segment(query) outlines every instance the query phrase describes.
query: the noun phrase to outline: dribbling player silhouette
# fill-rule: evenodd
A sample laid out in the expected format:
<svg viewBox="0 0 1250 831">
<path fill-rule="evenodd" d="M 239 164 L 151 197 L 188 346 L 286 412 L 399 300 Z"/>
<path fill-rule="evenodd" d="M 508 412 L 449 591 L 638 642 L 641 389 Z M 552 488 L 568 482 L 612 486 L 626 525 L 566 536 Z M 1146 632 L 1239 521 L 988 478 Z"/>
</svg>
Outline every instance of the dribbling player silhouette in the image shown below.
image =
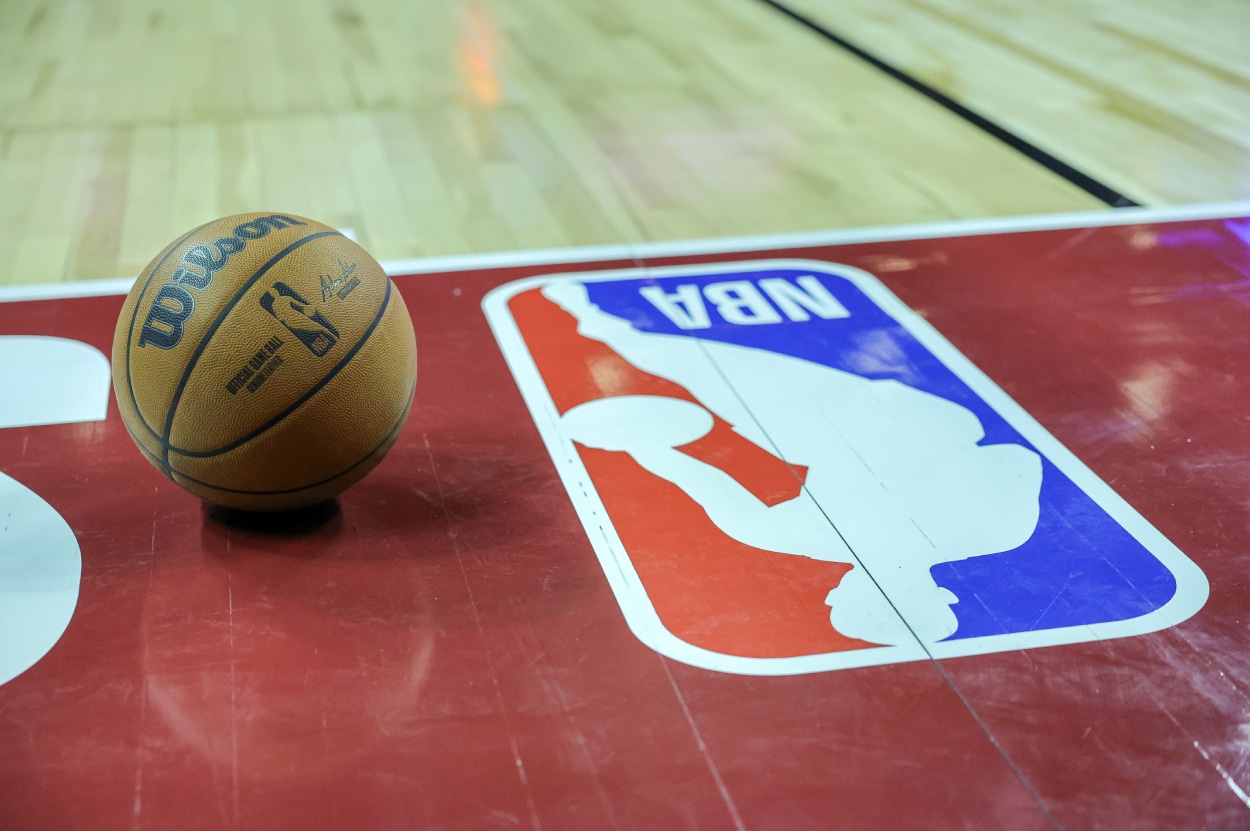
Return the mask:
<svg viewBox="0 0 1250 831">
<path fill-rule="evenodd" d="M 827 597 L 832 626 L 844 635 L 879 644 L 938 641 L 954 633 L 958 622 L 951 607 L 959 598 L 934 582 L 929 569 L 940 563 L 1007 551 L 1024 543 L 1037 527 L 1042 469 L 1039 455 L 1019 444 L 979 445 L 985 433 L 975 414 L 958 404 L 891 380 L 873 380 L 808 361 L 755 348 L 639 331 L 591 303 L 583 285 L 567 283 L 546 287 L 542 293 L 577 319 L 581 335 L 603 342 L 640 369 L 686 387 L 700 403 L 658 396 L 623 396 L 594 400 L 573 408 L 562 417 L 562 430 L 583 446 L 628 453 L 645 469 L 685 490 L 722 531 L 734 539 L 765 550 L 854 565 Z M 738 433 L 792 465 L 808 467 L 803 494 L 780 504 L 767 505 L 722 471 L 677 449 L 711 430 L 713 413 L 730 423 Z"/>
</svg>

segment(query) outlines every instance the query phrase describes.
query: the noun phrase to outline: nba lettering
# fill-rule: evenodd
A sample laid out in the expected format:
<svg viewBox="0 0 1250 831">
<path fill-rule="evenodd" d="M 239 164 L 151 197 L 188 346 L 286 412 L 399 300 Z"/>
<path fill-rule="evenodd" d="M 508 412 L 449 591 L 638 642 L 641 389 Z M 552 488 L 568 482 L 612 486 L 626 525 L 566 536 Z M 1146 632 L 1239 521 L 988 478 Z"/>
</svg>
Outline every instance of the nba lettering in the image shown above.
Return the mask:
<svg viewBox="0 0 1250 831">
<path fill-rule="evenodd" d="M 184 323 L 195 311 L 194 297 L 187 289 L 203 290 L 210 285 L 216 272 L 225 267 L 231 257 L 245 249 L 248 241 L 267 236 L 272 231 L 306 224 L 285 215 L 270 215 L 241 224 L 234 229 L 231 236 L 219 238 L 209 245 L 203 244 L 193 246 L 183 256 L 183 265 L 177 268 L 168 282 L 160 288 L 145 319 L 139 338 L 139 346 L 144 347 L 150 344 L 164 350 L 173 349 L 182 341 Z"/>
<path fill-rule="evenodd" d="M 804 262 L 770 262 L 531 279 L 497 289 L 484 303 L 488 318 L 594 545 L 629 625 L 644 642 L 670 657 L 710 669 L 751 674 L 787 674 L 990 652 L 1137 634 L 1175 625 L 1202 607 L 1208 588 L 1201 571 L 932 329 L 870 276 L 850 267 Z"/>
<path fill-rule="evenodd" d="M 813 275 L 801 275 L 792 284 L 781 278 L 763 278 L 758 285 L 741 279 L 705 285 L 701 296 L 699 286 L 680 284 L 672 295 L 659 286 L 642 286 L 638 292 L 679 328 L 686 330 L 710 328 L 712 324 L 703 297 L 714 303 L 718 313 L 726 322 L 741 325 L 782 323 L 782 312 L 791 321 L 805 321 L 811 318 L 810 312 L 824 319 L 846 317 L 850 314 Z"/>
</svg>

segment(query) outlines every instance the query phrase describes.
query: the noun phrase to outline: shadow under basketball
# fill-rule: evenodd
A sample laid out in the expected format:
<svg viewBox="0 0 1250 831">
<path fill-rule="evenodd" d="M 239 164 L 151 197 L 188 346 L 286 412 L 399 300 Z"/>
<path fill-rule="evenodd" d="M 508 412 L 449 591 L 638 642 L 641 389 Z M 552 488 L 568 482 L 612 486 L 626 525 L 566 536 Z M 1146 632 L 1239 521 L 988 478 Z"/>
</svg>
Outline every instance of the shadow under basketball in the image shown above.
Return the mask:
<svg viewBox="0 0 1250 831">
<path fill-rule="evenodd" d="M 203 517 L 206 524 L 215 524 L 229 529 L 267 536 L 286 538 L 299 537 L 341 525 L 342 513 L 337 499 L 332 498 L 311 506 L 276 512 L 255 512 L 215 505 L 207 502 L 203 502 Z"/>
</svg>

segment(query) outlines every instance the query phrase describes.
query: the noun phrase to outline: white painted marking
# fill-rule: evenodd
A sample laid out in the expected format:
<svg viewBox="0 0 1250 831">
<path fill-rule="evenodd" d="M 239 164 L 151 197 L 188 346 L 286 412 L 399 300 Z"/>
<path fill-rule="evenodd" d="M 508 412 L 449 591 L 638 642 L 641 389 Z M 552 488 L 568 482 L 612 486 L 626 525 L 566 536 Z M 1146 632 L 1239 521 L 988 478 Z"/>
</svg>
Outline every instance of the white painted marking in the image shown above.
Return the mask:
<svg viewBox="0 0 1250 831">
<path fill-rule="evenodd" d="M 382 261 L 386 273 L 392 276 L 573 263 L 590 263 L 621 259 L 672 257 L 722 253 L 726 254 L 859 243 L 1081 228 L 1112 227 L 1126 225 L 1231 218 L 1250 216 L 1250 201 L 1173 206 L 1109 209 L 1027 216 L 938 222 L 689 240 L 476 253 Z M 135 281 L 131 278 L 0 287 L 0 302 L 126 294 Z"/>
<path fill-rule="evenodd" d="M 759 285 L 772 300 L 790 320 L 798 322 L 810 320 L 812 312 L 822 319 L 842 319 L 850 317 L 850 313 L 828 290 L 814 275 L 798 276 L 793 284 L 782 278 L 766 278 L 759 281 Z"/>
<path fill-rule="evenodd" d="M 7 286 L 0 286 L 0 302 L 18 302 L 23 301 L 119 295 L 127 294 L 135 281 L 134 277 L 116 279 L 72 282 Z"/>
<path fill-rule="evenodd" d="M 1250 797 L 1236 782 L 1223 766 L 1213 760 L 1207 751 L 1203 748 L 1199 742 L 1194 741 L 1193 745 L 1207 762 L 1211 763 L 1227 785 L 1242 803 L 1250 808 Z"/>
<path fill-rule="evenodd" d="M 0 473 L 0 684 L 6 683 L 32 666 L 50 650 L 67 628 L 77 602 L 81 572 L 81 555 L 75 535 L 57 511 L 31 490 L 5 474 Z"/>
<path fill-rule="evenodd" d="M 675 293 L 668 293 L 658 286 L 644 286 L 639 289 L 639 294 L 662 313 L 675 325 L 684 330 L 705 329 L 711 326 L 709 314 L 697 286 L 693 285 L 677 286 Z"/>
<path fill-rule="evenodd" d="M 714 282 L 704 287 L 704 295 L 713 303 L 722 319 L 733 325 L 752 325 L 773 324 L 782 322 L 782 318 L 754 284 L 748 280 Z"/>
<path fill-rule="evenodd" d="M 60 514 L 31 489 L 0 472 L 0 685 L 12 679 L 43 657 L 63 634 L 75 610 L 81 574 L 81 555 L 75 535 Z M 0 336 L 0 428 L 6 428 L 104 420 L 109 399 L 110 367 L 107 358 L 92 346 L 69 339 L 32 336 Z"/>
<path fill-rule="evenodd" d="M 0 428 L 103 420 L 106 416 L 110 383 L 110 365 L 108 359 L 95 348 L 75 340 L 36 336 L 0 336 Z"/>
</svg>

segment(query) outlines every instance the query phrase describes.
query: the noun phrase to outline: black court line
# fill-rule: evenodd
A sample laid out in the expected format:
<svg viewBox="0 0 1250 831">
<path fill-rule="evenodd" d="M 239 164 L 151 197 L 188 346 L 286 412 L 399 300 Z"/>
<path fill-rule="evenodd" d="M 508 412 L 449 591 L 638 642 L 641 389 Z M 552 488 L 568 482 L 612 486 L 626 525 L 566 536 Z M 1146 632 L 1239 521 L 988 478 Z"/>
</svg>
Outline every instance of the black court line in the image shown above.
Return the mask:
<svg viewBox="0 0 1250 831">
<path fill-rule="evenodd" d="M 775 0 L 757 0 L 783 14 L 933 101 L 1068 181 L 1112 207 L 1139 207 L 1139 203 L 1048 153 L 1037 146 L 984 117 L 939 91 L 841 37 L 821 24 Z"/>
</svg>

